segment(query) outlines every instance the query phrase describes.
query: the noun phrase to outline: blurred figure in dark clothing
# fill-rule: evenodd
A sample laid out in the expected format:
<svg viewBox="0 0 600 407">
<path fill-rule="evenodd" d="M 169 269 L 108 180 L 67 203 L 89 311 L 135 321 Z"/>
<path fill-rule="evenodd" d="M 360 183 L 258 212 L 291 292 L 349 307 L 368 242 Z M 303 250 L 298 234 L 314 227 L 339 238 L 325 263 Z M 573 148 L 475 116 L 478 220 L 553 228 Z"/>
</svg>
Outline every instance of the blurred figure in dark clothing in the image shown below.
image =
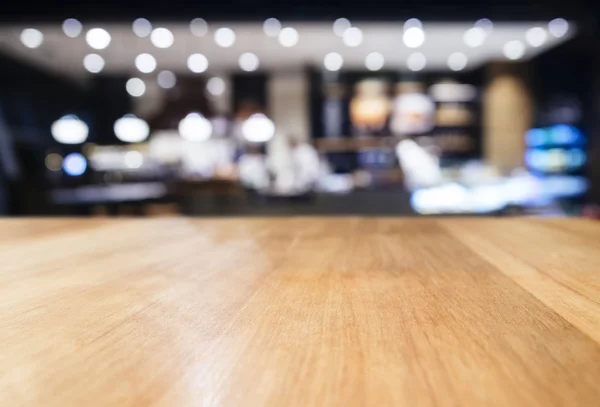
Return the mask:
<svg viewBox="0 0 600 407">
<path fill-rule="evenodd" d="M 0 105 L 0 216 L 4 216 L 8 215 L 10 211 L 11 195 L 10 190 L 11 184 L 15 184 L 19 176 L 19 167 L 16 158 L 12 135 L 4 119 L 2 105 Z"/>
</svg>

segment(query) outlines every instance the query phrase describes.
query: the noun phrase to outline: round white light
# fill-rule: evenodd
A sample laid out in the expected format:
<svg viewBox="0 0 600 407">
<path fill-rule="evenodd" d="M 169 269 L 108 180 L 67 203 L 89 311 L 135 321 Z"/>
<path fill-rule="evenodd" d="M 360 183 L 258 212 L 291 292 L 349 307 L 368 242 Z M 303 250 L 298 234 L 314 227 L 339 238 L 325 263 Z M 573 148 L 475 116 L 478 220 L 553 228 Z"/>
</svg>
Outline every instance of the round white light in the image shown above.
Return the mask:
<svg viewBox="0 0 600 407">
<path fill-rule="evenodd" d="M 356 27 L 352 27 L 347 29 L 344 33 L 342 37 L 344 44 L 350 47 L 355 47 L 361 44 L 363 40 L 363 35 L 362 30 Z"/>
<path fill-rule="evenodd" d="M 87 161 L 83 155 L 79 153 L 69 153 L 64 159 L 62 165 L 63 165 L 63 169 L 67 175 L 72 176 L 78 176 L 82 175 L 85 171 L 87 167 Z"/>
<path fill-rule="evenodd" d="M 373 52 L 373 53 L 368 54 L 365 60 L 365 65 L 368 70 L 372 71 L 376 71 L 381 69 L 384 65 L 384 58 L 382 54 L 377 52 Z"/>
<path fill-rule="evenodd" d="M 32 49 L 37 48 L 41 45 L 44 39 L 44 36 L 42 32 L 36 29 L 31 28 L 27 28 L 22 31 L 20 37 L 21 42 L 27 47 Z"/>
<path fill-rule="evenodd" d="M 513 40 L 506 43 L 503 48 L 503 52 L 506 57 L 511 60 L 517 60 L 523 57 L 525 53 L 525 46 L 522 42 L 517 40 Z"/>
<path fill-rule="evenodd" d="M 145 53 L 138 55 L 135 59 L 135 65 L 138 70 L 143 73 L 149 73 L 153 72 L 156 68 L 157 63 L 155 58 L 149 54 Z"/>
<path fill-rule="evenodd" d="M 239 58 L 239 64 L 241 69 L 247 72 L 255 71 L 258 68 L 259 64 L 259 60 L 257 56 L 255 54 L 251 53 L 243 53 Z"/>
<path fill-rule="evenodd" d="M 232 29 L 228 28 L 220 28 L 216 30 L 214 35 L 214 39 L 217 45 L 225 48 L 230 47 L 235 43 L 236 37 L 235 33 Z"/>
<path fill-rule="evenodd" d="M 82 29 L 82 25 L 77 19 L 69 18 L 64 21 L 62 25 L 62 29 L 65 35 L 71 38 L 75 38 L 79 36 L 81 33 Z"/>
<path fill-rule="evenodd" d="M 210 121 L 198 113 L 191 113 L 179 122 L 178 131 L 183 138 L 189 141 L 204 141 L 210 138 L 213 129 Z"/>
<path fill-rule="evenodd" d="M 132 25 L 132 29 L 135 35 L 141 38 L 146 37 L 150 35 L 152 31 L 152 24 L 147 19 L 141 18 L 139 18 L 134 21 Z"/>
<path fill-rule="evenodd" d="M 170 71 L 166 70 L 165 71 L 161 71 L 157 76 L 157 82 L 160 87 L 164 89 L 169 89 L 173 88 L 176 84 L 176 77 L 174 73 Z"/>
<path fill-rule="evenodd" d="M 169 30 L 165 28 L 157 28 L 152 30 L 150 38 L 153 45 L 160 49 L 169 48 L 174 42 L 174 38 L 173 33 Z"/>
<path fill-rule="evenodd" d="M 419 71 L 423 70 L 426 66 L 427 61 L 425 55 L 421 53 L 414 53 L 409 56 L 407 60 L 407 64 L 408 68 L 412 71 Z"/>
<path fill-rule="evenodd" d="M 126 115 L 116 121 L 113 128 L 117 138 L 123 142 L 134 143 L 142 142 L 148 138 L 150 131 L 149 126 L 147 122 L 133 115 Z"/>
<path fill-rule="evenodd" d="M 51 134 L 56 141 L 63 144 L 81 144 L 87 139 L 89 130 L 87 124 L 74 115 L 67 115 L 54 122 L 51 127 Z"/>
<path fill-rule="evenodd" d="M 466 31 L 463 36 L 463 40 L 468 47 L 475 48 L 481 46 L 485 42 L 486 38 L 486 33 L 484 29 L 479 27 L 473 27 Z"/>
<path fill-rule="evenodd" d="M 86 34 L 86 41 L 90 47 L 99 50 L 106 49 L 104 48 L 108 47 L 111 41 L 111 37 L 109 33 L 105 30 L 101 28 L 94 28 L 89 30 Z"/>
<path fill-rule="evenodd" d="M 207 81 L 206 88 L 209 94 L 213 95 L 214 96 L 218 96 L 222 95 L 225 91 L 226 87 L 225 81 L 222 78 L 218 77 L 212 77 Z"/>
<path fill-rule="evenodd" d="M 416 27 L 412 27 L 407 29 L 404 33 L 403 37 L 403 41 L 406 46 L 410 48 L 416 48 L 420 46 L 424 43 L 425 39 L 425 35 L 424 31 L 420 28 Z"/>
<path fill-rule="evenodd" d="M 336 71 L 340 70 L 343 65 L 343 59 L 341 55 L 339 53 L 331 52 L 326 55 L 324 59 L 324 65 L 327 70 L 332 71 Z"/>
<path fill-rule="evenodd" d="M 258 143 L 262 142 L 266 142 L 273 138 L 275 131 L 275 126 L 273 122 L 263 114 L 254 114 L 247 119 L 242 125 L 242 133 L 245 139 L 249 141 Z"/>
<path fill-rule="evenodd" d="M 467 56 L 463 53 L 459 52 L 455 52 L 450 55 L 447 62 L 449 68 L 454 71 L 461 71 L 467 66 L 468 60 Z"/>
<path fill-rule="evenodd" d="M 84 67 L 87 71 L 93 73 L 97 73 L 101 72 L 104 67 L 105 63 L 104 59 L 100 55 L 96 54 L 89 54 L 84 57 L 83 63 Z"/>
<path fill-rule="evenodd" d="M 266 35 L 270 37 L 274 37 L 278 36 L 279 32 L 280 32 L 282 27 L 280 22 L 278 19 L 274 18 L 269 18 L 263 22 L 263 31 Z"/>
<path fill-rule="evenodd" d="M 484 30 L 488 34 L 492 32 L 493 30 L 493 25 L 492 21 L 486 18 L 484 18 L 476 21 L 474 25 L 476 28 L 480 28 Z"/>
<path fill-rule="evenodd" d="M 565 19 L 561 18 L 557 18 L 549 22 L 548 27 L 550 34 L 558 38 L 562 37 L 567 34 L 567 33 L 569 29 L 569 24 Z"/>
<path fill-rule="evenodd" d="M 278 39 L 281 45 L 285 47 L 291 47 L 297 44 L 299 40 L 299 35 L 296 29 L 290 27 L 286 27 L 281 30 L 279 34 Z"/>
<path fill-rule="evenodd" d="M 138 97 L 142 96 L 145 92 L 146 88 L 145 84 L 141 79 L 137 78 L 132 78 L 127 81 L 126 85 L 126 89 L 129 94 L 134 97 Z"/>
<path fill-rule="evenodd" d="M 190 23 L 190 30 L 194 36 L 200 37 L 206 35 L 208 31 L 208 25 L 206 21 L 204 19 L 200 18 L 194 18 Z"/>
<path fill-rule="evenodd" d="M 190 70 L 195 73 L 201 73 L 205 71 L 208 67 L 208 59 L 202 54 L 197 53 L 189 56 L 187 61 L 187 65 Z"/>
<path fill-rule="evenodd" d="M 144 159 L 143 155 L 140 152 L 136 151 L 130 151 L 125 154 L 124 158 L 125 164 L 129 169 L 138 169 L 142 166 Z"/>
<path fill-rule="evenodd" d="M 351 27 L 351 24 L 349 20 L 345 18 L 339 18 L 334 21 L 333 26 L 333 33 L 339 37 L 342 37 L 345 31 Z"/>
<path fill-rule="evenodd" d="M 527 30 L 526 35 L 526 40 L 530 45 L 534 47 L 538 47 L 542 45 L 546 42 L 547 38 L 547 33 L 545 29 L 541 27 L 534 27 Z"/>
<path fill-rule="evenodd" d="M 403 26 L 403 30 L 405 31 L 411 28 L 417 28 L 422 29 L 422 23 L 419 19 L 415 18 L 411 18 L 405 22 Z"/>
</svg>

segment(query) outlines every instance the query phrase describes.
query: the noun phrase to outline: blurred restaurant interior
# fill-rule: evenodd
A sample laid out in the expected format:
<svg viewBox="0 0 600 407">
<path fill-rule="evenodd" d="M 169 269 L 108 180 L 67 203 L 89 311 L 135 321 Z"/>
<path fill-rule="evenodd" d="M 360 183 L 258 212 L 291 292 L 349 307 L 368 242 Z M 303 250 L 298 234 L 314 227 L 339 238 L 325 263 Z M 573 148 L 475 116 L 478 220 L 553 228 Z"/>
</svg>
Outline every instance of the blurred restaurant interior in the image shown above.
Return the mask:
<svg viewBox="0 0 600 407">
<path fill-rule="evenodd" d="M 263 9 L 261 13 L 228 15 L 223 4 L 218 12 L 184 9 L 170 15 L 141 7 L 126 12 L 65 9 L 60 14 L 34 15 L 24 10 L 0 21 L 0 215 L 35 216 L 95 215 L 282 215 L 286 214 L 473 215 L 578 215 L 600 200 L 600 170 L 598 160 L 600 80 L 594 13 L 557 14 L 557 8 L 542 10 L 526 3 L 514 13 L 479 10 L 429 13 L 346 13 L 311 13 L 302 8 L 293 15 Z"/>
</svg>

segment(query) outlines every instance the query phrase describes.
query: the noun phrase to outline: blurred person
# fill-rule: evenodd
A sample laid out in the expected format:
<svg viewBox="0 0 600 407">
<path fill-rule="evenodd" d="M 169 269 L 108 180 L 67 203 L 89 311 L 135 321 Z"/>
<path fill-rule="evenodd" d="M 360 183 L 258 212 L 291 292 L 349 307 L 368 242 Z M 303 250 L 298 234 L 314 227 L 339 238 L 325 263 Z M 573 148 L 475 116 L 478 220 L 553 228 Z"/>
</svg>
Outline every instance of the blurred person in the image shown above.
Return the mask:
<svg viewBox="0 0 600 407">
<path fill-rule="evenodd" d="M 318 180 L 320 173 L 320 162 L 318 153 L 314 147 L 309 143 L 296 137 L 292 137 L 291 142 L 291 151 L 293 170 L 294 170 L 295 186 L 296 192 L 301 193 L 306 193 L 313 189 L 314 186 Z"/>
<path fill-rule="evenodd" d="M 2 106 L 0 103 L 0 216 L 9 215 L 12 202 L 14 198 L 11 191 L 16 184 L 20 173 L 13 142 L 12 135 L 4 119 Z"/>
</svg>

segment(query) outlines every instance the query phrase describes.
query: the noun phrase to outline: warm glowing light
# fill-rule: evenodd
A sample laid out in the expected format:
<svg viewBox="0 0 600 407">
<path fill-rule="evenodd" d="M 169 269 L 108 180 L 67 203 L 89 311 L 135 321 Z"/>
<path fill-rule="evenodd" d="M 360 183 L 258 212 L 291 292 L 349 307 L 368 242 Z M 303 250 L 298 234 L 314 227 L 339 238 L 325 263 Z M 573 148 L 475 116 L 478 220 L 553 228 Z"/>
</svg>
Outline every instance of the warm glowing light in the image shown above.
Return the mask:
<svg viewBox="0 0 600 407">
<path fill-rule="evenodd" d="M 197 53 L 189 56 L 187 61 L 187 65 L 190 70 L 195 73 L 201 73 L 205 71 L 208 67 L 209 63 L 207 58 L 202 54 Z"/>
<path fill-rule="evenodd" d="M 251 72 L 256 70 L 259 66 L 259 60 L 257 56 L 255 54 L 251 53 L 243 53 L 239 58 L 239 65 L 241 69 L 247 72 Z"/>
<path fill-rule="evenodd" d="M 194 36 L 200 37 L 206 35 L 208 31 L 208 25 L 206 21 L 204 19 L 200 18 L 194 18 L 190 23 L 190 30 Z"/>
<path fill-rule="evenodd" d="M 541 27 L 534 27 L 527 30 L 525 38 L 529 45 L 535 47 L 539 47 L 545 43 L 547 39 L 547 33 L 545 29 Z"/>
<path fill-rule="evenodd" d="M 151 130 L 147 122 L 133 115 L 126 115 L 116 121 L 113 128 L 116 136 L 120 141 L 131 143 L 138 143 L 147 139 Z"/>
<path fill-rule="evenodd" d="M 89 30 L 86 34 L 86 41 L 90 47 L 95 49 L 100 50 L 107 48 L 111 42 L 111 37 L 109 33 L 105 30 L 101 28 L 94 28 Z"/>
<path fill-rule="evenodd" d="M 156 68 L 157 63 L 155 58 L 151 54 L 144 53 L 137 56 L 135 60 L 135 65 L 138 70 L 143 73 L 149 73 L 153 72 Z"/>
<path fill-rule="evenodd" d="M 332 71 L 336 71 L 340 70 L 343 65 L 343 59 L 341 55 L 339 53 L 331 52 L 326 55 L 324 59 L 324 65 L 327 70 Z"/>
<path fill-rule="evenodd" d="M 403 41 L 406 46 L 410 48 L 415 48 L 420 47 L 424 43 L 425 39 L 425 35 L 424 31 L 420 28 L 416 27 L 406 29 L 403 36 Z"/>
<path fill-rule="evenodd" d="M 384 58 L 382 54 L 377 52 L 373 52 L 373 53 L 368 54 L 365 60 L 365 65 L 368 70 L 372 71 L 376 71 L 381 69 L 384 65 Z"/>
<path fill-rule="evenodd" d="M 62 167 L 63 157 L 60 155 L 55 153 L 51 153 L 46 156 L 45 161 L 45 165 L 48 170 L 54 172 L 60 171 Z"/>
<path fill-rule="evenodd" d="M 522 42 L 517 40 L 513 40 L 506 43 L 503 48 L 503 52 L 506 57 L 511 60 L 517 60 L 521 58 L 525 55 L 525 46 Z"/>
<path fill-rule="evenodd" d="M 254 114 L 247 119 L 242 125 L 242 133 L 245 139 L 251 142 L 266 142 L 272 139 L 275 133 L 275 124 L 263 114 Z"/>
<path fill-rule="evenodd" d="M 206 88 L 209 94 L 213 95 L 214 96 L 219 96 L 223 94 L 225 92 L 226 86 L 225 82 L 222 78 L 218 77 L 212 77 L 214 78 L 210 78 L 207 82 Z"/>
<path fill-rule="evenodd" d="M 197 113 L 190 113 L 185 118 L 180 121 L 178 128 L 179 134 L 185 139 L 189 141 L 204 141 L 210 138 L 212 134 L 212 125 L 210 121 L 203 116 Z"/>
<path fill-rule="evenodd" d="M 176 77 L 174 73 L 170 71 L 166 70 L 165 71 L 161 71 L 157 76 L 157 82 L 159 86 L 160 87 L 164 89 L 169 89 L 173 88 L 176 84 Z"/>
<path fill-rule="evenodd" d="M 43 43 L 44 37 L 43 33 L 36 29 L 31 28 L 27 28 L 22 31 L 20 37 L 21 42 L 27 47 L 33 49 L 37 48 Z"/>
<path fill-rule="evenodd" d="M 127 81 L 126 85 L 126 89 L 129 94 L 134 97 L 138 97 L 142 96 L 145 92 L 146 88 L 145 84 L 141 79 L 137 78 L 132 78 Z"/>
<path fill-rule="evenodd" d="M 421 53 L 412 53 L 407 60 L 407 64 L 408 68 L 412 71 L 419 71 L 423 70 L 426 66 L 427 63 L 425 55 Z"/>
<path fill-rule="evenodd" d="M 62 25 L 62 29 L 65 35 L 71 38 L 75 38 L 79 36 L 81 34 L 82 30 L 82 24 L 78 20 L 73 18 L 69 18 L 64 21 Z"/>
<path fill-rule="evenodd" d="M 278 19 L 274 18 L 269 18 L 264 21 L 263 26 L 263 31 L 267 36 L 272 37 L 277 37 L 282 27 L 281 23 Z"/>
<path fill-rule="evenodd" d="M 74 115 L 67 115 L 54 122 L 51 127 L 51 134 L 56 141 L 63 144 L 81 144 L 87 139 L 89 130 L 88 125 L 84 122 Z"/>
<path fill-rule="evenodd" d="M 467 56 L 463 53 L 459 52 L 455 52 L 450 55 L 447 62 L 449 68 L 454 71 L 461 71 L 467 66 L 468 60 Z"/>
<path fill-rule="evenodd" d="M 281 30 L 278 38 L 281 45 L 285 47 L 290 47 L 294 46 L 298 43 L 299 39 L 299 35 L 296 29 L 290 27 L 286 27 Z"/>
<path fill-rule="evenodd" d="M 162 49 L 171 47 L 174 42 L 174 38 L 173 33 L 169 30 L 165 28 L 157 28 L 152 31 L 150 38 L 153 45 L 157 47 Z"/>
<path fill-rule="evenodd" d="M 89 54 L 84 57 L 83 64 L 85 69 L 91 73 L 98 73 L 102 71 L 105 65 L 105 61 L 100 55 L 96 54 Z"/>
<path fill-rule="evenodd" d="M 214 39 L 217 45 L 225 48 L 230 47 L 235 43 L 236 37 L 235 33 L 232 29 L 228 28 L 220 28 L 216 30 L 214 35 Z"/>
<path fill-rule="evenodd" d="M 141 18 L 139 18 L 134 21 L 132 25 L 132 29 L 135 35 L 141 38 L 146 37 L 150 35 L 152 31 L 152 24 L 147 19 Z"/>
</svg>

